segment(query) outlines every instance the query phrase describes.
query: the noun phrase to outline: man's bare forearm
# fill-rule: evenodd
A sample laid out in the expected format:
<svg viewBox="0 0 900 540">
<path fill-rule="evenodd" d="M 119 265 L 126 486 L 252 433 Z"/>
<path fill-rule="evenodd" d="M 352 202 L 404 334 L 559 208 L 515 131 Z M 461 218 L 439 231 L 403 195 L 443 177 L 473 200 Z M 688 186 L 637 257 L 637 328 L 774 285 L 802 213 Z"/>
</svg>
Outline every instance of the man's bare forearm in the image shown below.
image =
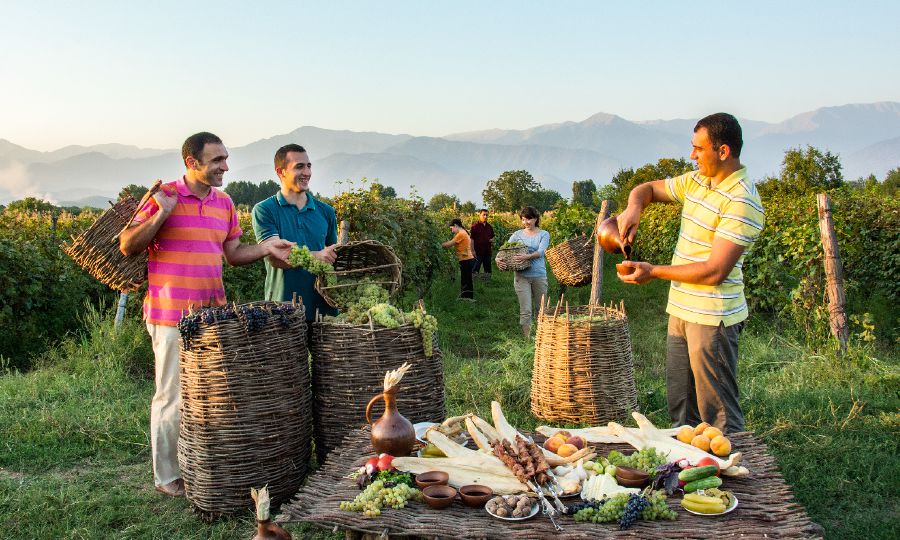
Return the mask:
<svg viewBox="0 0 900 540">
<path fill-rule="evenodd" d="M 162 211 L 158 211 L 147 220 L 142 223 L 129 227 L 122 232 L 119 239 L 120 247 L 120 251 L 126 256 L 131 256 L 146 251 L 167 218 L 169 214 Z"/>
<path fill-rule="evenodd" d="M 230 254 L 226 256 L 227 262 L 232 266 L 239 266 L 248 264 L 258 260 L 269 254 L 264 244 L 238 244 Z"/>
<path fill-rule="evenodd" d="M 720 285 L 727 276 L 729 272 L 724 269 L 711 264 L 707 261 L 699 262 L 682 265 L 653 265 L 649 273 L 653 278 L 686 283 L 715 286 Z"/>
</svg>

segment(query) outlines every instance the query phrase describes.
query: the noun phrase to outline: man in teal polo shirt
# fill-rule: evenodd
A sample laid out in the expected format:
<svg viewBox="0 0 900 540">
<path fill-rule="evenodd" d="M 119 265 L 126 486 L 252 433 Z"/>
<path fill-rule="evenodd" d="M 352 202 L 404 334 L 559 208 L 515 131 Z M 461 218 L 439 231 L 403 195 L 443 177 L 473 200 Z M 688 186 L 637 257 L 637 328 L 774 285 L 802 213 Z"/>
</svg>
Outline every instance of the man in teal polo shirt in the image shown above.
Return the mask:
<svg viewBox="0 0 900 540">
<path fill-rule="evenodd" d="M 279 192 L 255 205 L 252 214 L 252 224 L 259 243 L 278 238 L 294 242 L 300 246 L 305 245 L 317 259 L 333 264 L 336 257 L 334 249 L 337 240 L 335 209 L 331 206 L 315 199 L 309 191 L 309 183 L 311 176 L 311 165 L 306 150 L 300 145 L 290 144 L 280 148 L 275 154 L 274 165 L 281 184 Z M 337 311 L 328 305 L 314 289 L 315 276 L 303 269 L 292 268 L 283 261 L 267 257 L 265 261 L 266 273 L 265 300 L 290 301 L 295 293 L 301 297 L 305 307 L 307 320 L 314 320 L 317 311 L 324 315 L 334 315 Z"/>
</svg>

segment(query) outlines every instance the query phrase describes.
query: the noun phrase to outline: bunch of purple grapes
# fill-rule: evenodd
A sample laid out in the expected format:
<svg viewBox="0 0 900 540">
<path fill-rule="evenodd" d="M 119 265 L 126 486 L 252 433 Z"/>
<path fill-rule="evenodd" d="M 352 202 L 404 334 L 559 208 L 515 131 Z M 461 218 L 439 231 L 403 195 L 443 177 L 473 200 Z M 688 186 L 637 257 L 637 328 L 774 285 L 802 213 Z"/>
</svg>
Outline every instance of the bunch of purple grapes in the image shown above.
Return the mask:
<svg viewBox="0 0 900 540">
<path fill-rule="evenodd" d="M 260 307 L 258 306 L 251 306 L 243 305 L 238 308 L 240 313 L 240 317 L 243 321 L 246 329 L 250 332 L 255 332 L 264 328 L 269 317 L 269 313 Z"/>
<path fill-rule="evenodd" d="M 619 522 L 619 526 L 621 530 L 627 530 L 641 515 L 641 514 L 650 504 L 649 500 L 643 496 L 634 493 L 630 495 L 625 507 L 624 513 Z"/>
</svg>

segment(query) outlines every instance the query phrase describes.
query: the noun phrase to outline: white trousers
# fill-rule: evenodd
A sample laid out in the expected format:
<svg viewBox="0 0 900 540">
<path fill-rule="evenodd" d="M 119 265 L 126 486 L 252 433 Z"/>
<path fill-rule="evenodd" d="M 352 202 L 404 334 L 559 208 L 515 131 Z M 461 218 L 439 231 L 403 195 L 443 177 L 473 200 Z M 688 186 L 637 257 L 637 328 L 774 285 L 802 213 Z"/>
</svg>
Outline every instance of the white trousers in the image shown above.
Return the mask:
<svg viewBox="0 0 900 540">
<path fill-rule="evenodd" d="M 178 462 L 178 444 L 181 416 L 180 371 L 179 351 L 180 347 L 180 334 L 177 328 L 172 326 L 156 325 L 147 323 L 147 327 L 152 343 L 155 359 L 155 393 L 151 402 L 150 429 L 154 481 L 157 486 L 162 486 L 182 477 Z"/>
</svg>

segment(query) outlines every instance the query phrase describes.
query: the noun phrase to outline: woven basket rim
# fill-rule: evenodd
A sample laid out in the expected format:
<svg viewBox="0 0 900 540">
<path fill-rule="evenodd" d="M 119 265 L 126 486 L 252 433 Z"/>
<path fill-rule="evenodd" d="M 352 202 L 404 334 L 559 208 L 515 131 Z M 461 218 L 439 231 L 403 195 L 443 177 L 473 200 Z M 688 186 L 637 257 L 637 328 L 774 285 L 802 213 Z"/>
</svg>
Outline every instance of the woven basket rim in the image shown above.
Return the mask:
<svg viewBox="0 0 900 540">
<path fill-rule="evenodd" d="M 343 269 L 334 271 L 332 275 L 341 276 L 375 270 L 385 275 L 386 281 L 374 281 L 378 284 L 390 286 L 384 288 L 388 291 L 389 297 L 395 296 L 402 287 L 402 262 L 390 246 L 375 240 L 359 240 L 335 246 L 335 253 L 340 257 L 341 252 L 359 248 L 371 249 L 377 252 L 387 262 L 373 267 Z M 319 274 L 315 281 L 315 288 L 329 306 L 336 308 L 340 307 L 334 299 L 328 294 L 329 290 L 354 286 L 350 284 L 326 285 L 326 274 Z"/>
</svg>

